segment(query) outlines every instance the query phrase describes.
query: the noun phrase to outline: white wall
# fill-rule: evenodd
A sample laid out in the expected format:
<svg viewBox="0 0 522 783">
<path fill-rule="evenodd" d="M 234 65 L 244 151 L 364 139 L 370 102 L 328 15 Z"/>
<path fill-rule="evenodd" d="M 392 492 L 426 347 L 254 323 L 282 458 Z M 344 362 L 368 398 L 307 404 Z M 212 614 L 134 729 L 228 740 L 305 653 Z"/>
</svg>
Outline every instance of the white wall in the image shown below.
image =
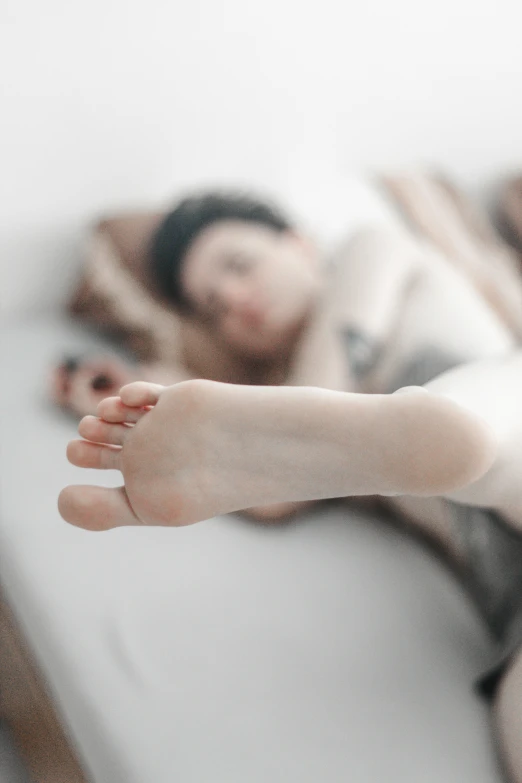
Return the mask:
<svg viewBox="0 0 522 783">
<path fill-rule="evenodd" d="M 4 312 L 38 307 L 55 300 L 75 271 L 84 228 L 95 215 L 108 210 L 168 200 L 183 187 L 197 183 L 241 180 L 276 189 L 308 170 L 313 183 L 326 181 L 334 172 L 347 175 L 361 168 L 429 161 L 440 163 L 464 184 L 476 188 L 522 164 L 522 68 L 520 0 L 362 0 L 357 4 L 348 0 L 147 0 L 90 0 L 89 4 L 60 0 L 3 0 L 1 7 L 0 73 L 2 78 L 0 201 L 1 302 Z"/>
</svg>

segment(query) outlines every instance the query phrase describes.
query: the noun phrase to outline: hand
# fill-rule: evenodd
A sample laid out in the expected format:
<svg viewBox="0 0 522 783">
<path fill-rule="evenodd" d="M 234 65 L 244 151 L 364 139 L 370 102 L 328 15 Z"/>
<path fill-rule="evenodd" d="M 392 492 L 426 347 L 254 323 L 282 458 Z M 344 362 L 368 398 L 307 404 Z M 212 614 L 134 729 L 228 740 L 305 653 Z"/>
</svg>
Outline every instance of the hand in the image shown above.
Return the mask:
<svg viewBox="0 0 522 783">
<path fill-rule="evenodd" d="M 138 373 L 116 358 L 112 357 L 90 357 L 81 356 L 66 359 L 51 371 L 49 382 L 49 393 L 54 402 L 78 416 L 82 416 L 95 413 L 99 402 L 106 397 L 112 396 L 118 393 L 120 387 L 130 382 Z"/>
</svg>

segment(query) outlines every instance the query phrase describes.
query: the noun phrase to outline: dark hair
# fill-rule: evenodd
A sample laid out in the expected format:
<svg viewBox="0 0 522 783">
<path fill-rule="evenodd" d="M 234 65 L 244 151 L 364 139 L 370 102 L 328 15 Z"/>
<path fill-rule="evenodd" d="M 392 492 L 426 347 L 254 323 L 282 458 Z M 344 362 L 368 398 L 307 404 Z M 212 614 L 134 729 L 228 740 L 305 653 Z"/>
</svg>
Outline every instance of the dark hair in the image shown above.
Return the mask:
<svg viewBox="0 0 522 783">
<path fill-rule="evenodd" d="M 237 220 L 264 225 L 278 232 L 290 230 L 291 226 L 286 218 L 276 207 L 250 196 L 239 193 L 211 192 L 185 198 L 164 219 L 154 235 L 150 249 L 151 269 L 153 281 L 161 293 L 180 310 L 191 311 L 191 305 L 183 290 L 181 282 L 181 272 L 184 259 L 191 244 L 202 231 L 212 224 L 226 220 Z"/>
</svg>

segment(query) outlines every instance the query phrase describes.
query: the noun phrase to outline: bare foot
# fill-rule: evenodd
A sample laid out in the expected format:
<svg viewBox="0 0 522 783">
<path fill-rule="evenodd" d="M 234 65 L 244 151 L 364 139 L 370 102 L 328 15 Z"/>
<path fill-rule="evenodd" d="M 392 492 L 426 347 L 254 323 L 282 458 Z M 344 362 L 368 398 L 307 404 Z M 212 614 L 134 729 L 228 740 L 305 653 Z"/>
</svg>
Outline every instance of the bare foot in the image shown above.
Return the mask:
<svg viewBox="0 0 522 783">
<path fill-rule="evenodd" d="M 64 519 L 81 527 L 100 530 L 122 525 L 185 525 L 220 514 L 260 505 L 355 495 L 438 495 L 473 482 L 489 468 L 496 455 L 496 442 L 481 419 L 453 401 L 417 388 L 392 395 L 347 394 L 315 388 L 237 386 L 206 381 L 190 381 L 166 388 L 141 382 L 122 387 L 119 398 L 104 399 L 98 409 L 101 418 L 85 417 L 78 428 L 84 439 L 70 442 L 67 452 L 70 462 L 81 467 L 121 470 L 126 486 L 118 489 L 84 486 L 66 487 L 59 496 L 59 508 Z"/>
</svg>

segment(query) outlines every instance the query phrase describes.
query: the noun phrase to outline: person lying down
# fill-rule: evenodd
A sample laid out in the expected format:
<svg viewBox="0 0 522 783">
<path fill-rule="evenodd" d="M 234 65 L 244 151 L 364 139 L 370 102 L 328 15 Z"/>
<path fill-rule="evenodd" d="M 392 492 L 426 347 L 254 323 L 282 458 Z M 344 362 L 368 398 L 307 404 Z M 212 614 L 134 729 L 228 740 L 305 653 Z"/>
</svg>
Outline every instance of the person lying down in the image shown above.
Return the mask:
<svg viewBox="0 0 522 783">
<path fill-rule="evenodd" d="M 106 357 L 75 357 L 63 363 L 55 374 L 54 394 L 56 401 L 79 416 L 94 412 L 99 401 L 132 380 L 145 379 L 167 384 L 194 376 L 248 383 L 296 383 L 302 376 L 322 385 L 351 389 L 361 386 L 361 378 L 346 378 L 346 365 L 358 376 L 364 375 L 364 390 L 381 391 L 396 387 L 406 362 L 415 362 L 422 381 L 463 360 L 493 354 L 515 345 L 499 296 L 493 308 L 482 296 L 484 285 L 477 267 L 476 280 L 465 277 L 452 262 L 405 232 L 373 229 L 358 232 L 330 259 L 324 258 L 319 248 L 275 206 L 244 194 L 213 192 L 183 199 L 164 219 L 152 239 L 148 262 L 150 286 L 174 312 L 193 323 L 207 339 L 210 354 L 218 341 L 235 360 L 235 373 L 219 367 L 202 366 L 201 357 L 192 355 L 202 344 L 177 346 L 174 334 L 170 365 L 128 364 Z M 332 322 L 325 325 L 327 308 Z"/>
<path fill-rule="evenodd" d="M 330 263 L 321 255 L 319 248 L 274 205 L 239 193 L 211 192 L 183 199 L 165 218 L 152 238 L 149 263 L 150 284 L 186 319 L 196 324 L 208 346 L 203 352 L 212 361 L 207 365 L 191 353 L 189 345 L 170 365 L 128 365 L 114 358 L 92 356 L 63 363 L 54 374 L 54 398 L 80 416 L 95 412 L 98 403 L 130 381 L 141 379 L 166 385 L 196 377 L 246 384 L 312 386 L 344 391 L 389 392 L 406 385 L 424 383 L 446 369 L 473 359 L 501 354 L 513 349 L 517 343 L 500 307 L 494 310 L 479 292 L 474 280 L 464 276 L 447 258 L 403 231 L 365 230 L 355 235 Z M 279 518 L 294 512 L 300 505 L 286 504 L 250 509 L 259 518 Z M 214 350 L 217 343 L 226 349 L 234 364 L 220 366 L 222 353 Z"/>
<path fill-rule="evenodd" d="M 257 373 L 242 384 L 192 379 L 182 367 L 174 385 L 120 377 L 122 389 L 103 399 L 79 424 L 80 438 L 69 443 L 66 456 L 77 467 L 121 470 L 123 487 L 69 486 L 61 492 L 58 503 L 63 518 L 70 523 L 97 532 L 124 525 L 183 525 L 244 508 L 279 517 L 322 498 L 376 495 L 408 519 L 412 527 L 429 534 L 462 575 L 498 644 L 498 655 L 476 684 L 493 705 L 497 735 L 512 779 L 522 781 L 522 655 L 522 491 L 519 479 L 522 456 L 522 354 L 500 311 L 493 311 L 470 280 L 459 274 L 450 261 L 405 235 L 366 231 L 352 241 L 346 263 L 327 271 L 315 247 L 268 206 L 243 198 L 206 194 L 181 203 L 164 221 L 155 238 L 150 270 L 174 305 L 227 340 Z"/>
</svg>

